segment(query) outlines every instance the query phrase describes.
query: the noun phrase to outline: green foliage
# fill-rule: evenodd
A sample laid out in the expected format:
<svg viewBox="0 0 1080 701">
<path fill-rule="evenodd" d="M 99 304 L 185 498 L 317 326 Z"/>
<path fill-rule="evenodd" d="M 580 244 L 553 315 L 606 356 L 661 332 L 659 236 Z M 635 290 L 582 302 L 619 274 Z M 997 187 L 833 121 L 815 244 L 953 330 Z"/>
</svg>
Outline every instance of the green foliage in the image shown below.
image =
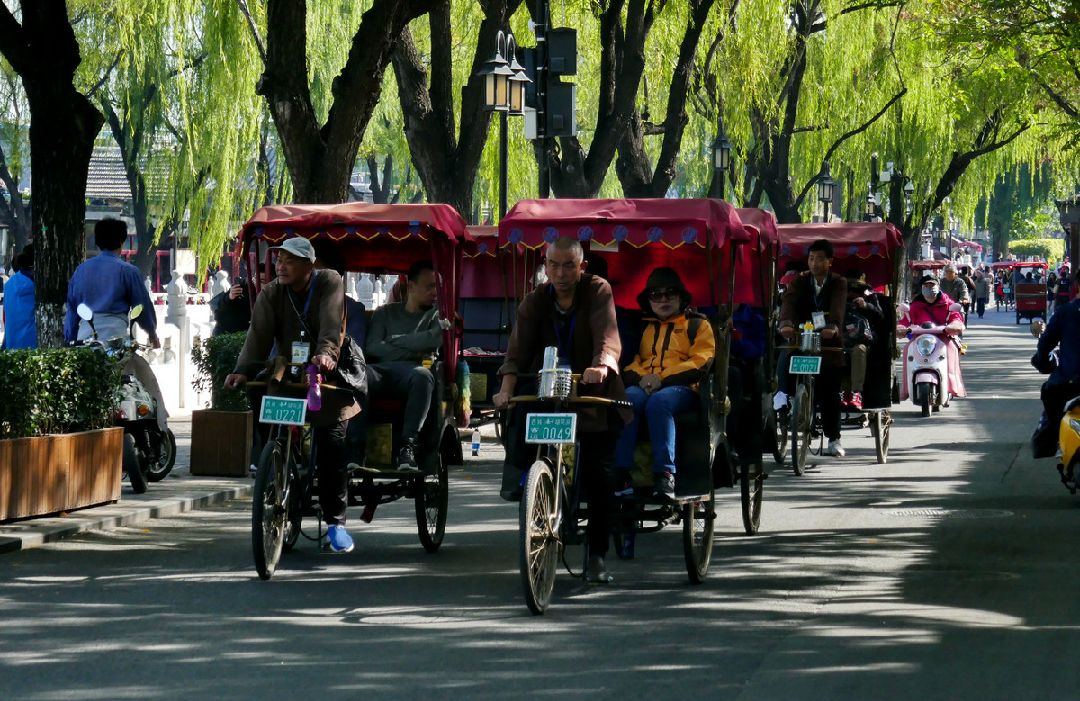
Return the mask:
<svg viewBox="0 0 1080 701">
<path fill-rule="evenodd" d="M 241 389 L 228 390 L 223 388 L 225 377 L 233 371 L 246 337 L 245 332 L 208 337 L 202 344 L 195 344 L 192 350 L 192 359 L 197 371 L 193 387 L 200 393 L 210 392 L 211 396 L 209 408 L 226 411 L 245 411 L 250 409 L 247 393 Z"/>
<path fill-rule="evenodd" d="M 98 351 L 87 348 L 60 348 L 54 349 L 0 352 L 0 387 L 4 387 L 5 401 L 0 402 L 0 439 L 30 437 L 98 429 L 111 425 L 120 381 L 120 366 L 118 362 Z"/>
<path fill-rule="evenodd" d="M 1045 261 L 1060 260 L 1064 257 L 1065 243 L 1064 239 L 1027 239 L 1009 242 L 1009 251 L 1022 259 L 1028 257 L 1036 256 Z"/>
</svg>

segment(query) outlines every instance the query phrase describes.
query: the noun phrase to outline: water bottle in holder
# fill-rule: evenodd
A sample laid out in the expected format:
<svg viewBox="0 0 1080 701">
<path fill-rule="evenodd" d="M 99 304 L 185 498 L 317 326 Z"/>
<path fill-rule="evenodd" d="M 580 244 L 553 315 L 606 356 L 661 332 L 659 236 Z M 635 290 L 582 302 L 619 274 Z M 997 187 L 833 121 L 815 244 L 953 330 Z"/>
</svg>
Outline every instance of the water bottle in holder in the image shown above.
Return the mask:
<svg viewBox="0 0 1080 701">
<path fill-rule="evenodd" d="M 309 386 L 307 397 L 307 407 L 309 411 L 319 411 L 322 406 L 322 400 L 320 383 L 323 379 L 314 365 L 308 365 L 306 369 Z"/>
</svg>

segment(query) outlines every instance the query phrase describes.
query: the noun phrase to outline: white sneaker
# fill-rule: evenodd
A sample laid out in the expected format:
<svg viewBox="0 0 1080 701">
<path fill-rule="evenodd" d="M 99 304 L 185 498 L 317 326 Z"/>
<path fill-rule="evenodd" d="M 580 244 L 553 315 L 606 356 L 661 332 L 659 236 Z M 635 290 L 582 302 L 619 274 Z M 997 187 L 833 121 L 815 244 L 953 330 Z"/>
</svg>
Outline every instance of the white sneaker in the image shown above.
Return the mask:
<svg viewBox="0 0 1080 701">
<path fill-rule="evenodd" d="M 825 454 L 831 456 L 838 457 L 842 457 L 846 455 L 846 452 L 842 446 L 840 440 L 830 440 L 826 449 Z"/>
<path fill-rule="evenodd" d="M 784 391 L 777 391 L 774 396 L 773 401 L 773 407 L 774 411 L 780 411 L 788 406 L 788 397 Z"/>
</svg>

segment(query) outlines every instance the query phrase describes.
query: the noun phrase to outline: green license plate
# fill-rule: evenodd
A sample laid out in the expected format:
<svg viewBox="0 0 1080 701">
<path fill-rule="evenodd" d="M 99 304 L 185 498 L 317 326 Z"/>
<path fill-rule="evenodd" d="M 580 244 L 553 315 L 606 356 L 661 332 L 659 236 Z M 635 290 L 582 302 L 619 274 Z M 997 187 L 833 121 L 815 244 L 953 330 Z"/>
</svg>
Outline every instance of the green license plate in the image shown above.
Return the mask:
<svg viewBox="0 0 1080 701">
<path fill-rule="evenodd" d="M 268 396 L 263 396 L 259 417 L 260 423 L 300 426 L 305 424 L 307 405 L 306 399 L 302 399 Z"/>
<path fill-rule="evenodd" d="M 820 373 L 821 361 L 821 356 L 792 356 L 790 359 L 789 374 L 815 375 Z"/>
<path fill-rule="evenodd" d="M 526 442 L 532 444 L 573 444 L 575 439 L 577 414 L 572 413 L 528 413 L 526 419 Z"/>
</svg>

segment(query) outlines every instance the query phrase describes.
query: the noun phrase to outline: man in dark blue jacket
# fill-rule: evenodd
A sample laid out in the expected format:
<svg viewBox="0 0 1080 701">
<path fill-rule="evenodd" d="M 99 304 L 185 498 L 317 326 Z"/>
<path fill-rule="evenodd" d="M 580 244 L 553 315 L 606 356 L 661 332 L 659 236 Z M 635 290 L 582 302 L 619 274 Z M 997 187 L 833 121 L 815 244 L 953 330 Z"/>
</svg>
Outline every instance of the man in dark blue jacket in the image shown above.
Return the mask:
<svg viewBox="0 0 1080 701">
<path fill-rule="evenodd" d="M 1080 395 L 1080 297 L 1057 308 L 1039 339 L 1036 353 L 1032 361 L 1036 367 L 1045 366 L 1050 362 L 1050 354 L 1057 347 L 1057 365 L 1041 388 L 1041 396 L 1044 407 L 1044 415 L 1032 439 L 1033 449 L 1036 458 L 1054 456 L 1057 445 L 1058 426 L 1064 413 L 1064 406 L 1072 398 Z"/>
</svg>

